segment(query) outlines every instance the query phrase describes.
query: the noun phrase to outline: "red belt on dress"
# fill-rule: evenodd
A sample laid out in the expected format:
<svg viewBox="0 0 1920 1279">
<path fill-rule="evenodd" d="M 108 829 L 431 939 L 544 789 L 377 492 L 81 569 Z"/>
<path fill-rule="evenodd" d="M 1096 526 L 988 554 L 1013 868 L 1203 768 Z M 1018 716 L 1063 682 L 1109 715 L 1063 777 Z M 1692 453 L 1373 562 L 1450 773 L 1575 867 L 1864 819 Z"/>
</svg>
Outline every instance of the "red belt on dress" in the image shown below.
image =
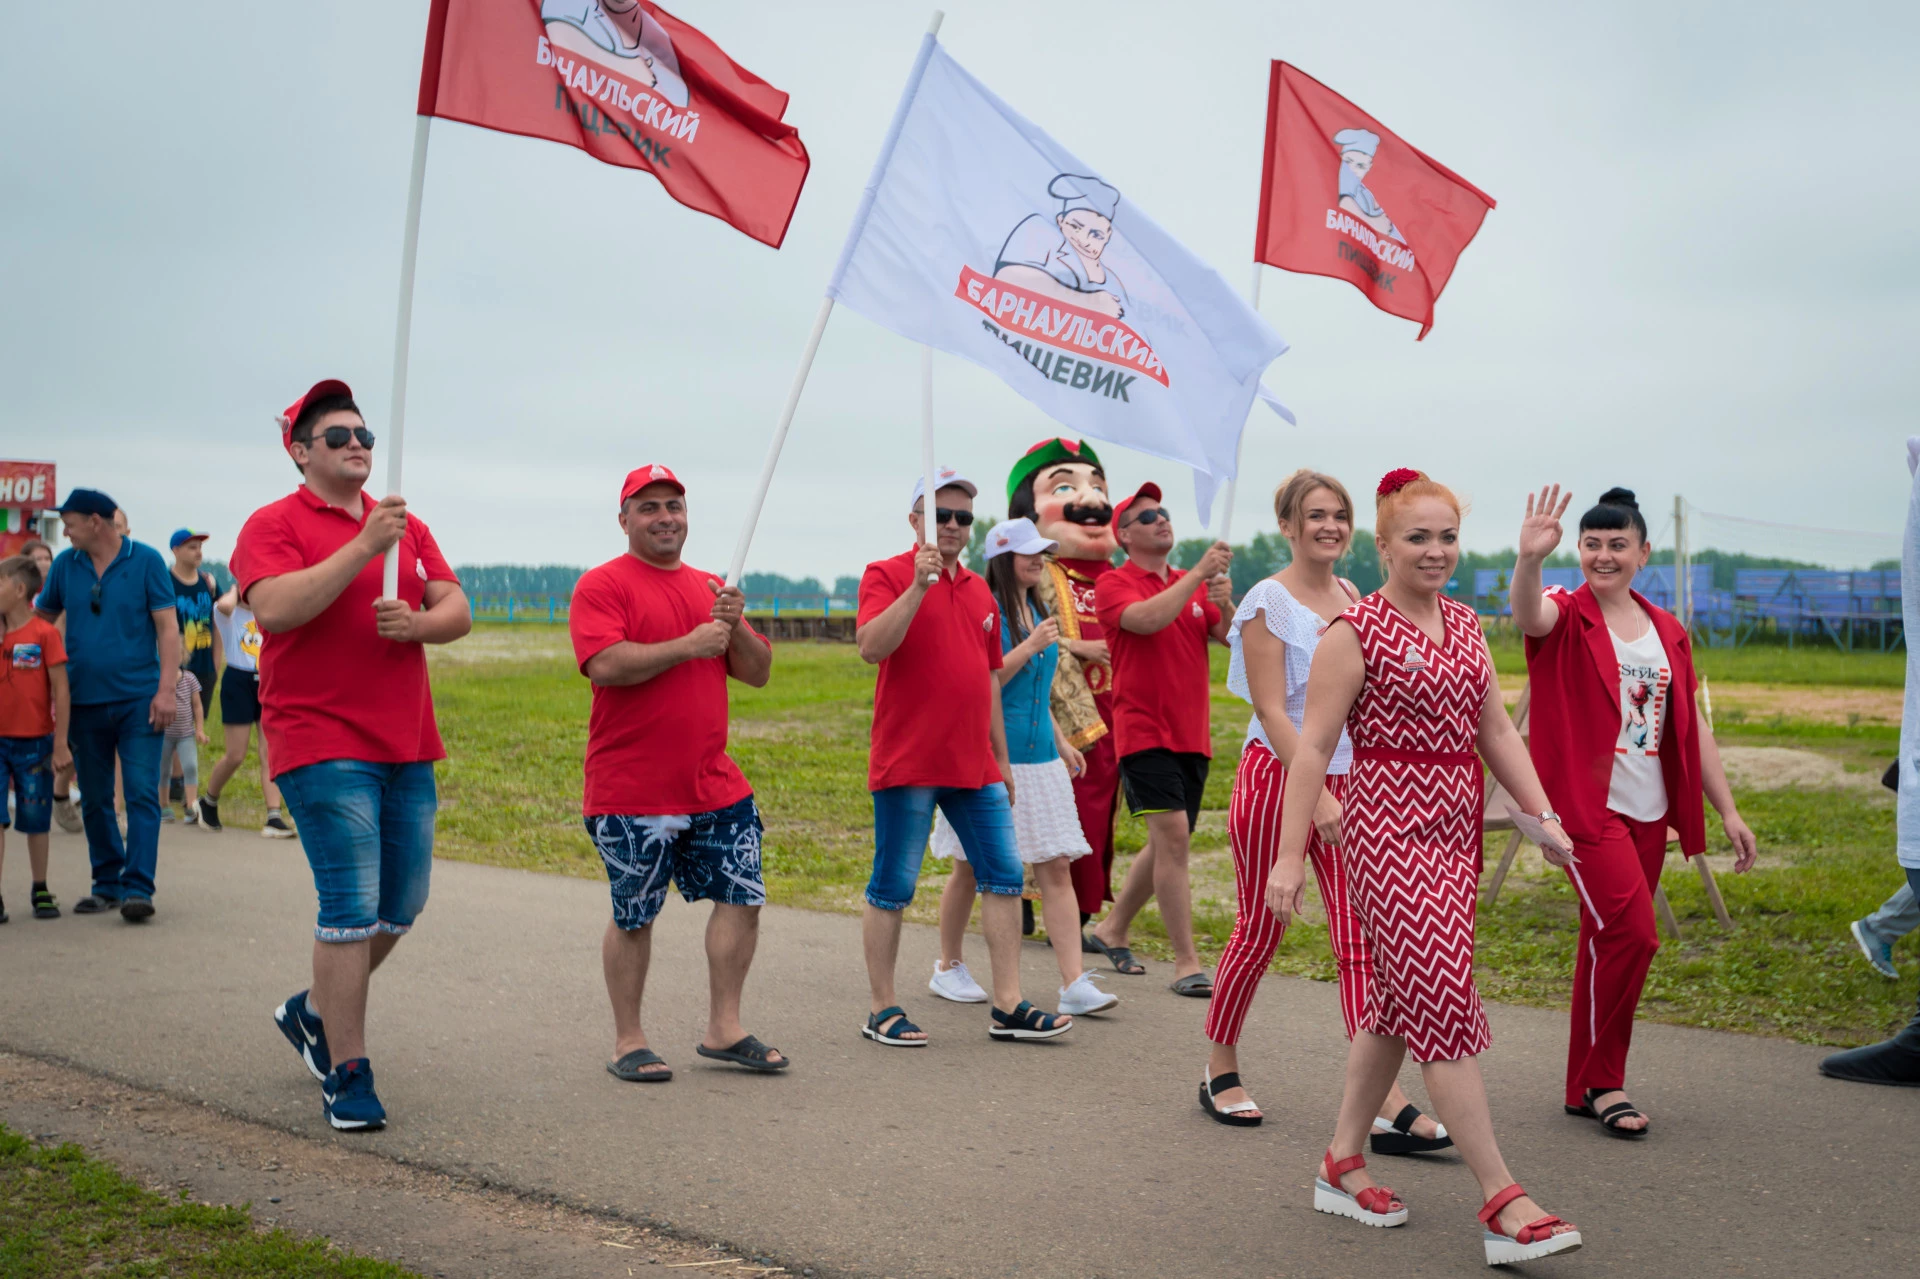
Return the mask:
<svg viewBox="0 0 1920 1279">
<path fill-rule="evenodd" d="M 1464 766 L 1478 763 L 1478 755 L 1472 752 L 1447 753 L 1422 751 L 1383 747 L 1354 747 L 1351 756 L 1357 761 L 1390 762 L 1444 766 Z"/>
</svg>

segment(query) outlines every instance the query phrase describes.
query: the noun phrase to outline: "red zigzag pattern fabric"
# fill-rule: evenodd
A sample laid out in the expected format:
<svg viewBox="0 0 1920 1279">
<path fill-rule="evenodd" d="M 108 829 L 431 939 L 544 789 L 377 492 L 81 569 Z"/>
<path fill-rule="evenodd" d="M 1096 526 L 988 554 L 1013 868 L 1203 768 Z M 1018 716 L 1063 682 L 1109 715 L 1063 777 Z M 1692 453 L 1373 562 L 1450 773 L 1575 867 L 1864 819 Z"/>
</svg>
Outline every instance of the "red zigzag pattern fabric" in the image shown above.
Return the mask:
<svg viewBox="0 0 1920 1279">
<path fill-rule="evenodd" d="M 1482 779 L 1477 757 L 1461 762 L 1366 758 L 1368 751 L 1385 750 L 1421 756 L 1472 756 L 1493 673 L 1477 618 L 1470 608 L 1441 597 L 1446 642 L 1436 644 L 1378 592 L 1351 607 L 1341 618 L 1357 631 L 1365 661 L 1365 685 L 1349 717 L 1349 729 L 1356 752 L 1345 803 L 1343 849 L 1357 911 L 1370 943 L 1374 972 L 1361 1025 L 1376 1034 L 1404 1037 L 1415 1061 L 1451 1060 L 1479 1054 L 1490 1045 L 1490 1030 L 1473 978 L 1474 915 L 1481 858 Z"/>
</svg>

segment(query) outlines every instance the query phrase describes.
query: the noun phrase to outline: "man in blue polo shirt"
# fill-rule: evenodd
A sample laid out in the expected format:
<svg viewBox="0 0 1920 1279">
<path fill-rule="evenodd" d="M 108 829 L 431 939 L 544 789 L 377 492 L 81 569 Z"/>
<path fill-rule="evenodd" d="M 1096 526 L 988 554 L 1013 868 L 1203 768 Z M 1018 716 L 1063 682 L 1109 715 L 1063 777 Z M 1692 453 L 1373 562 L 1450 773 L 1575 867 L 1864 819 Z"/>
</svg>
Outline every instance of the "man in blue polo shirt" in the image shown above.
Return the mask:
<svg viewBox="0 0 1920 1279">
<path fill-rule="evenodd" d="M 76 488 L 59 509 L 70 547 L 54 559 L 35 607 L 40 616 L 54 622 L 65 612 L 72 714 L 59 731 L 66 731 L 83 795 L 83 816 L 93 870 L 92 893 L 75 904 L 74 914 L 102 913 L 117 907 L 125 920 L 139 922 L 151 918 L 160 820 L 158 793 L 162 729 L 172 717 L 182 650 L 169 568 L 156 550 L 121 535 L 112 521 L 118 507 L 107 494 Z M 114 759 L 117 752 L 126 793 L 127 832 L 124 844 L 114 813 Z"/>
</svg>

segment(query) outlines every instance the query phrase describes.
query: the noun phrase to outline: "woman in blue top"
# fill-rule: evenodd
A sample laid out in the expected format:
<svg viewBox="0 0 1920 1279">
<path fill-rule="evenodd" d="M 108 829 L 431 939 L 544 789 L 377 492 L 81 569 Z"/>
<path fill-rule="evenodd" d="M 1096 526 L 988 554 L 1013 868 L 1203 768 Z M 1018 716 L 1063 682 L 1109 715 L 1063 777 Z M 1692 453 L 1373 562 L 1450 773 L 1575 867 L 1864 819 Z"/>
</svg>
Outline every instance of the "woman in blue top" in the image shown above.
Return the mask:
<svg viewBox="0 0 1920 1279">
<path fill-rule="evenodd" d="M 1041 893 L 1042 917 L 1060 969 L 1059 1012 L 1073 1015 L 1104 1011 L 1118 1003 L 1117 997 L 1100 990 L 1081 965 L 1078 906 L 1070 876 L 1069 861 L 1090 852 L 1075 803 L 1071 780 L 1084 768 L 1083 758 L 1052 719 L 1051 690 L 1058 661 L 1058 625 L 1034 591 L 1048 578 L 1044 555 L 1058 544 L 1041 536 L 1030 519 L 1018 518 L 998 524 L 986 537 L 986 579 L 999 605 L 1004 663 L 998 673 L 1014 794 L 1012 814 L 1020 859 L 1032 868 Z M 942 954 L 929 985 L 933 993 L 956 1002 L 984 1002 L 989 996 L 970 976 L 960 955 L 977 890 L 971 869 L 952 829 L 939 817 L 932 836 L 932 853 L 954 861 L 954 868 L 941 897 L 940 925 Z"/>
</svg>

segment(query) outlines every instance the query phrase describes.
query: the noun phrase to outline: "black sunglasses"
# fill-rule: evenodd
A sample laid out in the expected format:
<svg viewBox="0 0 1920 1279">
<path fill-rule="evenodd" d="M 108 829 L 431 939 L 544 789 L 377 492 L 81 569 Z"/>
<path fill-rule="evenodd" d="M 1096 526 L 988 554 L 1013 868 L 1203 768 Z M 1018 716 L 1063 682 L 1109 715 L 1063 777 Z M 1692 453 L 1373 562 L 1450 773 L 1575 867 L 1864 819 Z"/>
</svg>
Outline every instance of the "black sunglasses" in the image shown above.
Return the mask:
<svg viewBox="0 0 1920 1279">
<path fill-rule="evenodd" d="M 939 526 L 954 523 L 963 528 L 971 526 L 975 520 L 972 512 L 967 510 L 955 510 L 947 508 L 936 508 L 936 522 Z"/>
<path fill-rule="evenodd" d="M 92 613 L 96 615 L 101 614 L 101 606 L 102 582 L 96 581 L 92 586 L 90 592 L 90 608 Z"/>
<path fill-rule="evenodd" d="M 363 448 L 370 449 L 374 446 L 376 437 L 372 431 L 365 426 L 349 427 L 342 425 L 334 425 L 314 434 L 309 444 L 323 440 L 329 448 L 337 450 L 345 447 L 350 439 L 357 439 Z"/>
<path fill-rule="evenodd" d="M 1149 525 L 1164 520 L 1171 522 L 1171 515 L 1163 508 L 1153 508 L 1142 512 L 1137 516 L 1123 523 L 1121 527 L 1130 527 L 1134 525 Z"/>
</svg>

